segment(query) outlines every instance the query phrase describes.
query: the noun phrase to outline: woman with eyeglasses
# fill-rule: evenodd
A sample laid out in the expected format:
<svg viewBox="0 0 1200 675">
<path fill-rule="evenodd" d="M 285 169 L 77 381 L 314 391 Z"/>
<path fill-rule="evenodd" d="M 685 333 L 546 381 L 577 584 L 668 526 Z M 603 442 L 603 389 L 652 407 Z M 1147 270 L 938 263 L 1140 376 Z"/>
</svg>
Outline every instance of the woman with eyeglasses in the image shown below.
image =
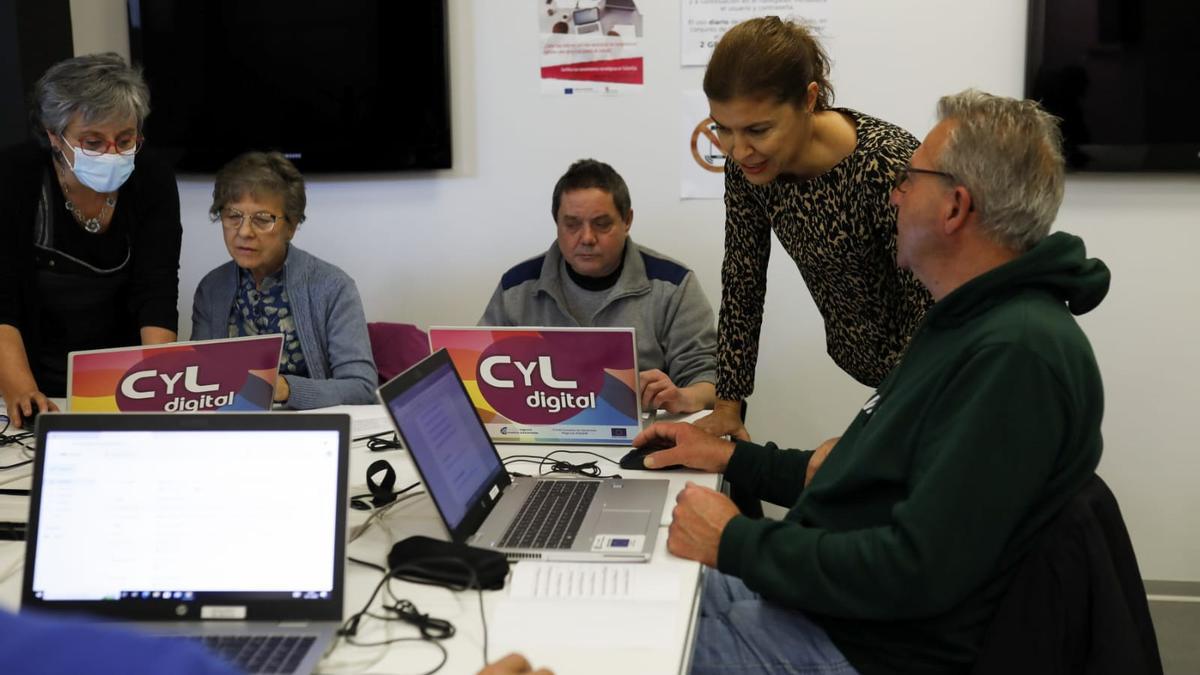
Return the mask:
<svg viewBox="0 0 1200 675">
<path fill-rule="evenodd" d="M 750 438 L 740 418 L 742 401 L 752 393 L 765 295 L 772 231 L 796 264 L 823 319 L 828 353 L 839 367 L 862 384 L 875 387 L 899 360 L 931 298 L 914 277 L 896 266 L 896 212 L 888 203 L 897 174 L 906 166 L 919 141 L 899 127 L 851 109 L 833 108 L 828 59 L 818 41 L 804 27 L 769 16 L 740 23 L 722 36 L 708 64 L 703 84 L 725 160 L 726 230 L 718 336 L 717 402 L 712 413 L 696 425 L 717 435 Z"/>
<path fill-rule="evenodd" d="M 34 87 L 31 110 L 35 139 L 0 152 L 0 353 L 0 393 L 15 427 L 23 426 L 23 417 L 57 408 L 49 398 L 66 394 L 67 355 L 70 351 L 170 342 L 176 339 L 179 259 L 181 234 L 177 185 L 170 169 L 143 150 L 142 128 L 149 111 L 149 92 L 142 76 L 118 55 L 110 53 L 76 57 L 51 66 Z"/>
<path fill-rule="evenodd" d="M 282 333 L 284 341 L 273 400 L 291 409 L 308 409 L 345 404 L 373 404 L 377 375 L 371 352 L 363 307 L 355 283 L 343 270 L 290 244 L 305 217 L 306 198 L 304 179 L 294 165 L 278 152 L 248 152 L 227 163 L 216 175 L 210 216 L 221 228 L 231 260 L 208 273 L 199 283 L 193 301 L 192 340 L 198 340 Z"/>
</svg>

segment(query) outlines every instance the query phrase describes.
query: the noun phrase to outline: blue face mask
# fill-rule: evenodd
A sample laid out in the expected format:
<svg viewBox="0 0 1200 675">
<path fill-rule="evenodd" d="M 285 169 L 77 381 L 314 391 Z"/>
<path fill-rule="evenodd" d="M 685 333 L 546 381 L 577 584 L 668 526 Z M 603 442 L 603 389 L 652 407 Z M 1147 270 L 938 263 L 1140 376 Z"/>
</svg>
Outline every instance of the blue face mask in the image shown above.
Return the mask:
<svg viewBox="0 0 1200 675">
<path fill-rule="evenodd" d="M 60 136 L 65 144 L 74 151 L 74 164 L 71 168 L 80 183 L 97 192 L 110 193 L 120 188 L 130 176 L 134 168 L 134 155 L 106 153 L 96 156 L 86 155 Z"/>
</svg>

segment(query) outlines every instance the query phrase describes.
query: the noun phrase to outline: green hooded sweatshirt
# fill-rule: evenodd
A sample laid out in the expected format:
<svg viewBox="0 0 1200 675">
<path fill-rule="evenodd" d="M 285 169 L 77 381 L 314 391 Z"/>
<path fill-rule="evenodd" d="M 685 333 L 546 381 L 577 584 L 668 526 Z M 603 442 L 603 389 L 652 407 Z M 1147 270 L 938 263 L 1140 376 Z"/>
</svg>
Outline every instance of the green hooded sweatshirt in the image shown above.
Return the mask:
<svg viewBox="0 0 1200 675">
<path fill-rule="evenodd" d="M 1101 260 L 1086 258 L 1082 239 L 1057 232 L 1014 260 L 969 281 L 934 305 L 917 329 L 904 356 L 851 423 L 806 490 L 802 484 L 811 452 L 739 442 L 725 476 L 770 502 L 791 508 L 783 521 L 736 516 L 722 532 L 717 566 L 769 600 L 804 611 L 820 625 L 860 673 L 966 673 L 975 659 L 986 627 L 1017 567 L 1037 534 L 1094 472 L 1101 454 L 1102 383 L 1090 344 L 1073 317 L 1095 308 L 1107 293 L 1111 274 Z"/>
</svg>

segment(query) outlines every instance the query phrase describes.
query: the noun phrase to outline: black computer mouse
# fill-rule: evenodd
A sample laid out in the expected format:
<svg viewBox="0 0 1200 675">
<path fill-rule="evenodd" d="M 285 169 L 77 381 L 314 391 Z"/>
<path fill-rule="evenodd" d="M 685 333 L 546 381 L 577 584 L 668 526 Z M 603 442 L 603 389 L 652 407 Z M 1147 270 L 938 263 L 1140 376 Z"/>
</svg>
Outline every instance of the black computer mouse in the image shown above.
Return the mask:
<svg viewBox="0 0 1200 675">
<path fill-rule="evenodd" d="M 669 446 L 648 445 L 640 448 L 634 448 L 620 459 L 619 465 L 622 469 L 633 470 L 646 470 L 644 463 L 644 459 L 646 455 L 662 450 Z M 686 468 L 678 464 L 664 467 L 658 467 L 649 470 L 668 470 Z"/>
<path fill-rule="evenodd" d="M 27 415 L 22 413 L 21 417 L 22 427 L 22 431 L 26 431 L 31 432 L 35 430 L 35 421 L 40 411 L 36 403 L 32 403 L 31 406 L 31 413 Z"/>
</svg>

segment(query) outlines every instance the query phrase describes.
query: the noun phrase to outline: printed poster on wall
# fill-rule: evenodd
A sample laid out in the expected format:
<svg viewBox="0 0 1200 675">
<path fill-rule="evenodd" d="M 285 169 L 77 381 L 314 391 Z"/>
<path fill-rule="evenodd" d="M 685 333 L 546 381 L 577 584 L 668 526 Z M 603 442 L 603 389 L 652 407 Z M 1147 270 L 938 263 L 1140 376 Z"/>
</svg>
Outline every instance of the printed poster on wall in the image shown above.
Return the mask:
<svg viewBox="0 0 1200 675">
<path fill-rule="evenodd" d="M 640 429 L 636 352 L 633 328 L 544 328 L 430 327 L 429 336 L 431 351 L 446 348 L 490 437 L 497 443 L 572 443 L 629 445 Z"/>
<path fill-rule="evenodd" d="M 539 19 L 540 73 L 543 94 L 564 95 L 589 94 L 611 94 L 640 92 L 644 86 L 643 37 L 643 19 L 641 7 L 648 0 L 534 0 Z"/>
<path fill-rule="evenodd" d="M 680 146 L 683 150 L 681 154 L 681 199 L 722 199 L 724 195 L 724 168 L 726 157 L 716 133 L 716 126 L 709 114 L 708 101 L 702 90 L 682 91 L 682 114 Z"/>
<path fill-rule="evenodd" d="M 831 0 L 681 0 L 681 66 L 705 66 L 708 62 L 714 47 L 727 30 L 738 23 L 755 17 L 774 16 L 803 23 L 812 29 L 823 43 L 830 38 Z"/>
</svg>

